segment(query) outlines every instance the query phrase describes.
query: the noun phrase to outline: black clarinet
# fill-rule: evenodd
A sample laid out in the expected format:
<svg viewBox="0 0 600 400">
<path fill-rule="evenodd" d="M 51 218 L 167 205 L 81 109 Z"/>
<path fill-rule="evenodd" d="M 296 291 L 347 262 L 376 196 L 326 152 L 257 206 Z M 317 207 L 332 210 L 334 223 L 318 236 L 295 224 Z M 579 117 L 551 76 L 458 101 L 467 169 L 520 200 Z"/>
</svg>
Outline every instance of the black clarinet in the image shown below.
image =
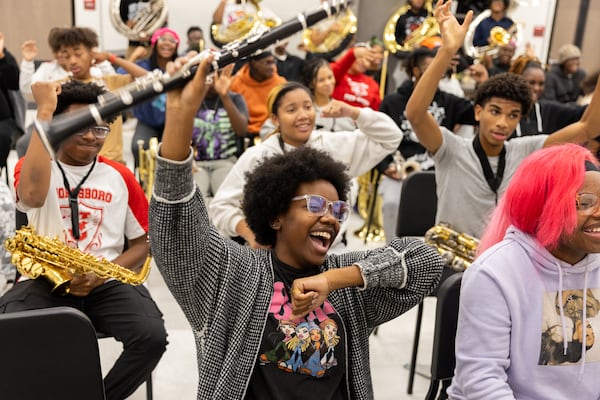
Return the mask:
<svg viewBox="0 0 600 400">
<path fill-rule="evenodd" d="M 150 99 L 162 93 L 182 86 L 193 77 L 201 60 L 210 54 L 214 54 L 214 61 L 211 66 L 211 71 L 221 68 L 242 58 L 260 53 L 267 47 L 331 16 L 337 15 L 346 9 L 353 0 L 333 0 L 329 3 L 325 3 L 316 11 L 298 14 L 296 18 L 291 19 L 272 29 L 262 26 L 242 41 L 235 41 L 228 44 L 219 52 L 205 51 L 194 57 L 175 74 L 171 76 L 156 70 L 113 92 L 109 92 L 99 96 L 97 103 L 83 109 L 63 114 L 49 122 L 34 121 L 35 126 L 38 133 L 48 151 L 53 155 L 55 146 L 67 137 L 89 126 L 102 124 L 104 120 L 113 116 L 132 106 Z"/>
</svg>

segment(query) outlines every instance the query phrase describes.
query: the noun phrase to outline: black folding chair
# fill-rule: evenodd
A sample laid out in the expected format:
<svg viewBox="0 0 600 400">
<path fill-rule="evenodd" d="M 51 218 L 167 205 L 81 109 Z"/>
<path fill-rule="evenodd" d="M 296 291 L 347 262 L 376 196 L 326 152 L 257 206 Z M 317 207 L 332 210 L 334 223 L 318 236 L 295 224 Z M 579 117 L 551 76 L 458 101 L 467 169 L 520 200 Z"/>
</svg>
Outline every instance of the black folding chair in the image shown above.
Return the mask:
<svg viewBox="0 0 600 400">
<path fill-rule="evenodd" d="M 407 236 L 420 237 L 424 236 L 427 230 L 435 225 L 435 217 L 437 209 L 437 201 L 435 175 L 434 171 L 418 171 L 410 174 L 404 181 L 402 185 L 398 216 L 396 231 L 396 236 L 401 237 Z M 414 337 L 410 363 L 409 368 L 409 375 L 407 393 L 412 395 L 413 389 L 414 378 L 416 371 L 416 361 L 418 349 L 423 311 L 423 301 L 418 306 Z"/>
<path fill-rule="evenodd" d="M 0 368 L 0 391 L 2 400 L 50 400 L 54 399 L 69 400 L 104 400 L 105 396 L 96 333 L 92 324 L 85 314 L 76 309 L 68 307 L 51 308 L 9 313 L 0 315 L 0 342 L 7 345 L 3 347 Z"/>
<path fill-rule="evenodd" d="M 448 276 L 446 280 L 439 286 L 437 293 L 436 318 L 435 322 L 431 369 L 431 378 L 426 400 L 435 400 L 438 394 L 440 383 L 442 384 L 442 390 L 445 390 L 449 385 L 454 375 L 455 363 L 455 340 L 459 307 L 459 300 L 461 283 L 463 272 Z M 440 398 L 447 399 L 444 392 Z"/>
</svg>

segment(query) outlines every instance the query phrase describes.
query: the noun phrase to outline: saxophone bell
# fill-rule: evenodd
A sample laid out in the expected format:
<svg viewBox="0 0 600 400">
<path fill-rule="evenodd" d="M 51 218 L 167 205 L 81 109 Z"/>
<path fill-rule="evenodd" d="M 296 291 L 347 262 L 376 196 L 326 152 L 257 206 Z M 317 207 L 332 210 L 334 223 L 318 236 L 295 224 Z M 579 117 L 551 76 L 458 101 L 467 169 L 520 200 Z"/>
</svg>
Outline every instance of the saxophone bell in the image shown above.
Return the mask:
<svg viewBox="0 0 600 400">
<path fill-rule="evenodd" d="M 402 155 L 397 149 L 393 156 L 395 167 L 400 179 L 402 180 L 412 173 L 415 172 L 421 171 L 421 166 L 419 162 L 415 160 L 406 160 Z"/>
<path fill-rule="evenodd" d="M 29 257 L 23 257 L 21 253 L 17 252 L 14 252 L 11 258 L 11 263 L 19 267 L 18 269 L 20 273 L 35 279 L 41 276 L 48 280 L 52 287 L 51 292 L 52 294 L 63 295 L 70 293 L 70 283 L 72 279 L 72 275 L 68 272 L 63 270 L 45 268 L 43 265 L 35 261 Z M 16 247 L 7 241 L 6 246 L 8 249 L 10 245 L 13 250 L 8 250 L 13 252 Z"/>
<path fill-rule="evenodd" d="M 418 162 L 413 160 L 408 160 L 410 161 L 404 161 L 401 165 L 401 167 L 399 171 L 403 179 L 405 178 L 412 173 L 417 172 L 421 170 L 421 166 Z"/>
</svg>

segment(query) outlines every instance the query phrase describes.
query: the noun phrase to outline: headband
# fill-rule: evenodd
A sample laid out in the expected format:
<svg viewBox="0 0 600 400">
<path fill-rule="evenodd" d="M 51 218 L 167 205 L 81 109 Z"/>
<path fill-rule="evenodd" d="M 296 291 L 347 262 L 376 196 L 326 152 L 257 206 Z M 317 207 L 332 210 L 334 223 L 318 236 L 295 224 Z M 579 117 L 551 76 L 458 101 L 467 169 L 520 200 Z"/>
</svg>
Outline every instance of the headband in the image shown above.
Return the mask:
<svg viewBox="0 0 600 400">
<path fill-rule="evenodd" d="M 177 33 L 173 30 L 165 27 L 166 28 L 161 28 L 155 31 L 151 37 L 151 41 L 150 39 L 151 46 L 155 46 L 154 45 L 159 38 L 166 33 L 170 33 L 173 36 L 177 43 L 177 46 L 180 42 L 180 39 Z"/>
<path fill-rule="evenodd" d="M 592 171 L 599 172 L 600 172 L 600 169 L 592 162 L 588 160 L 585 160 L 585 171 L 588 172 Z"/>
</svg>

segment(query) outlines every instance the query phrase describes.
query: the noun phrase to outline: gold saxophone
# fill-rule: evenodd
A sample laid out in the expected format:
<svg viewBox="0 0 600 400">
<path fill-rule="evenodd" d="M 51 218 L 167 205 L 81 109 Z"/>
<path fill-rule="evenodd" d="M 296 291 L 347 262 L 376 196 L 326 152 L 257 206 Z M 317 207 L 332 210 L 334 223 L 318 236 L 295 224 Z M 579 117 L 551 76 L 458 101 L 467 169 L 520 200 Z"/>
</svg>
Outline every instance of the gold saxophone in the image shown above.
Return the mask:
<svg viewBox="0 0 600 400">
<path fill-rule="evenodd" d="M 50 281 L 53 285 L 51 292 L 62 295 L 68 294 L 70 290 L 69 285 L 73 275 L 92 272 L 101 278 L 113 278 L 123 283 L 134 285 L 139 285 L 145 281 L 150 270 L 151 255 L 147 257 L 140 272 L 136 274 L 132 270 L 123 267 L 104 259 L 99 259 L 92 255 L 68 246 L 57 238 L 52 239 L 47 237 L 36 235 L 34 229 L 28 225 L 16 231 L 15 236 L 7 239 L 4 244 L 6 249 L 12 254 L 11 261 L 20 273 L 34 279 L 41 276 Z"/>
<path fill-rule="evenodd" d="M 441 223 L 433 227 L 428 230 L 425 235 L 425 242 L 435 248 L 442 257 L 446 265 L 456 271 L 463 271 L 471 265 L 475 258 L 476 249 L 479 243 L 478 239 L 464 233 L 456 232 L 449 224 Z"/>
</svg>

